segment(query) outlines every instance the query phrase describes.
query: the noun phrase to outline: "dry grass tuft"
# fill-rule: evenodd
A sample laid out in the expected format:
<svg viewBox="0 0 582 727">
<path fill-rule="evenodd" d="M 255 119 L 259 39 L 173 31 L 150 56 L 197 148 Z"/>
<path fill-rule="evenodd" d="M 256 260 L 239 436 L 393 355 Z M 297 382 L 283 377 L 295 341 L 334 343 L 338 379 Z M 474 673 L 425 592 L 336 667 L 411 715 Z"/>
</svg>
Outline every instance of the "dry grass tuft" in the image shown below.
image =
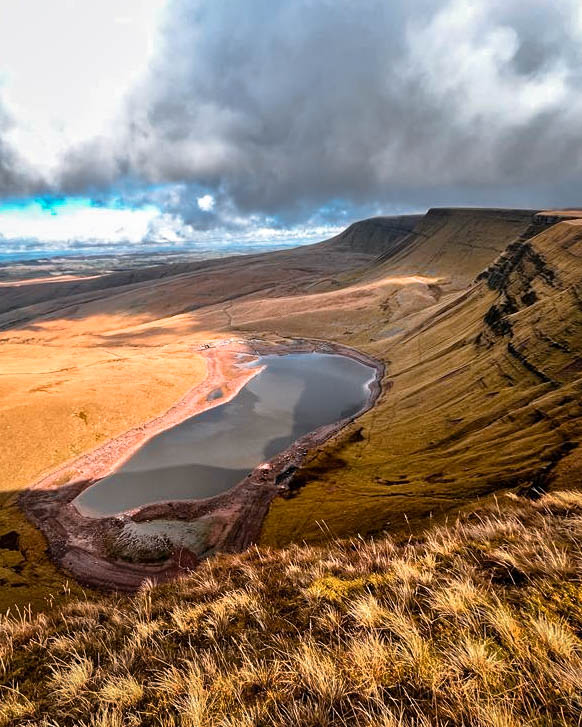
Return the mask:
<svg viewBox="0 0 582 727">
<path fill-rule="evenodd" d="M 539 639 L 541 647 L 554 657 L 561 657 L 567 659 L 580 652 L 582 646 L 582 642 L 576 637 L 566 623 L 557 619 L 551 620 L 545 616 L 531 620 L 534 633 Z"/>
<path fill-rule="evenodd" d="M 372 594 L 367 595 L 356 598 L 349 609 L 349 613 L 358 624 L 365 628 L 371 629 L 378 628 L 385 624 L 389 616 L 385 606 L 384 608 Z"/>
<path fill-rule="evenodd" d="M 135 596 L 103 596 L 74 601 L 38 617 L 26 612 L 0 620 L 0 664 L 5 685 L 0 706 L 0 727 L 38 724 L 47 727 L 241 727 L 462 727 L 579 726 L 582 709 L 582 495 L 556 493 L 533 502 L 515 501 L 506 515 L 497 510 L 430 532 L 424 539 L 398 546 L 393 540 L 336 542 L 319 548 L 294 546 L 284 551 L 252 549 L 243 554 L 218 556 L 203 563 L 189 578 L 157 587 L 149 584 Z"/>
<path fill-rule="evenodd" d="M 27 717 L 31 717 L 35 711 L 35 706 L 26 696 L 21 693 L 17 687 L 13 688 L 2 687 L 0 690 L 0 727 L 4 727 L 22 720 Z"/>
<path fill-rule="evenodd" d="M 65 662 L 61 660 L 55 665 L 51 665 L 50 669 L 52 674 L 50 682 L 50 686 L 55 697 L 64 702 L 68 702 L 80 696 L 84 690 L 92 676 L 94 671 L 94 665 L 92 661 L 86 657 L 74 654 L 70 661 Z"/>
<path fill-rule="evenodd" d="M 484 601 L 484 597 L 478 588 L 469 579 L 456 579 L 446 583 L 442 587 L 434 591 L 430 602 L 433 609 L 441 616 L 446 616 L 456 618 L 460 618 L 469 614 L 473 614 Z"/>
<path fill-rule="evenodd" d="M 451 649 L 448 660 L 453 676 L 462 681 L 472 679 L 480 681 L 486 686 L 494 684 L 507 667 L 495 644 L 488 640 L 479 640 L 469 637 L 465 637 Z"/>
<path fill-rule="evenodd" d="M 122 708 L 133 706 L 139 703 L 144 694 L 144 688 L 132 675 L 125 675 L 123 676 L 114 676 L 108 679 L 103 685 L 99 691 L 99 697 L 101 701 L 115 705 Z"/>
</svg>

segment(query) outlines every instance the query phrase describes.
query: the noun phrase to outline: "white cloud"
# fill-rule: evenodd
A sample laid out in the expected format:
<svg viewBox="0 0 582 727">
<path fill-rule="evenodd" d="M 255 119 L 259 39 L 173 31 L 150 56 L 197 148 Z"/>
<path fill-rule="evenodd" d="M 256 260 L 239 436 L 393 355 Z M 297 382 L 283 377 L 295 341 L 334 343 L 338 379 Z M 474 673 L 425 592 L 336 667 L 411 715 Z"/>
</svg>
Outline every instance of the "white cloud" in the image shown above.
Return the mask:
<svg viewBox="0 0 582 727">
<path fill-rule="evenodd" d="M 197 203 L 199 208 L 203 211 L 208 212 L 212 211 L 215 205 L 215 200 L 213 196 L 209 194 L 205 195 L 197 198 Z"/>
<path fill-rule="evenodd" d="M 155 48 L 157 29 L 166 0 L 103 0 L 96 2 L 78 0 L 0 0 L 0 87 L 3 102 L 15 124 L 6 136 L 24 158 L 45 173 L 50 171 L 69 147 L 103 133 L 118 113 L 125 94 L 144 71 Z"/>
<path fill-rule="evenodd" d="M 152 243 L 182 247 L 242 248 L 246 246 L 283 247 L 326 239 L 340 231 L 340 227 L 316 224 L 286 228 L 274 227 L 270 218 L 244 217 L 232 221 L 229 227 L 221 226 L 200 230 L 185 222 L 181 215 L 162 212 L 155 204 L 146 204 L 140 207 L 95 206 L 86 198 L 72 198 L 50 204 L 37 200 L 21 204 L 5 204 L 0 207 L 1 246 L 9 248 L 20 242 L 35 242 L 45 250 L 66 248 L 72 246 L 80 250 L 99 244 L 103 245 Z"/>
<path fill-rule="evenodd" d="M 442 105 L 455 102 L 459 120 L 467 125 L 486 122 L 490 129 L 506 129 L 524 124 L 537 115 L 565 103 L 568 97 L 567 74 L 559 58 L 535 75 L 524 77 L 511 69 L 511 62 L 519 49 L 520 42 L 516 30 L 503 23 L 483 0 L 468 3 L 464 0 L 452 0 L 429 20 L 412 24 L 407 35 L 410 53 L 406 60 L 407 68 L 404 72 L 413 73 L 428 81 L 428 87 Z"/>
<path fill-rule="evenodd" d="M 123 242 L 140 243 L 146 236 L 153 220 L 161 214 L 155 206 L 150 205 L 137 209 L 102 207 L 92 206 L 84 201 L 76 201 L 49 210 L 38 202 L 31 202 L 25 205 L 0 207 L 0 227 L 6 240 L 15 240 L 22 239 L 37 240 L 47 243 L 69 241 L 84 241 L 101 240 L 109 242 Z"/>
<path fill-rule="evenodd" d="M 196 233 L 193 227 L 184 223 L 183 219 L 178 215 L 163 213 L 154 217 L 149 224 L 149 226 L 143 240 L 168 243 L 182 243 L 196 239 Z"/>
</svg>

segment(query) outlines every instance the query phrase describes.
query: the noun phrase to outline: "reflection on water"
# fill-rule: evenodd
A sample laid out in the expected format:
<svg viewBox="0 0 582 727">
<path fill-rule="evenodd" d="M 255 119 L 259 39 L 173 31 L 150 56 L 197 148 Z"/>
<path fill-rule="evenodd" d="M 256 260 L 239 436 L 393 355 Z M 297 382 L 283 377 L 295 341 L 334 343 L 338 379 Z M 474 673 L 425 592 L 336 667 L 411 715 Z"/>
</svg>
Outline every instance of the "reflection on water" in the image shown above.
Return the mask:
<svg viewBox="0 0 582 727">
<path fill-rule="evenodd" d="M 216 495 L 233 487 L 259 464 L 280 452 L 301 436 L 321 426 L 354 414 L 365 405 L 374 373 L 372 368 L 344 356 L 310 353 L 264 356 L 258 363 L 267 367 L 245 386 L 233 400 L 195 416 L 172 428 L 157 435 L 143 446 L 119 471 L 90 487 L 74 501 L 80 511 L 87 516 L 112 515 L 147 504 L 169 500 L 200 499 Z"/>
</svg>

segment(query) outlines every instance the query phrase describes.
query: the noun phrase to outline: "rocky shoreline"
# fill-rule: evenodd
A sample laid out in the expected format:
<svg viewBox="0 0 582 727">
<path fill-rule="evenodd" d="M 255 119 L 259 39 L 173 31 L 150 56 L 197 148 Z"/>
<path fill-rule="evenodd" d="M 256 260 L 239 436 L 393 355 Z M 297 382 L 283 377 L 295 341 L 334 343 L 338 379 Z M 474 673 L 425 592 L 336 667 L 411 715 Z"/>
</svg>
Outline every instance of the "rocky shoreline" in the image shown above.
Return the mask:
<svg viewBox="0 0 582 727">
<path fill-rule="evenodd" d="M 208 374 L 205 380 L 191 390 L 165 414 L 108 442 L 97 449 L 59 468 L 33 485 L 20 496 L 20 504 L 29 519 L 42 530 L 47 539 L 51 558 L 80 582 L 89 586 L 132 591 L 140 587 L 144 581 L 163 582 L 174 578 L 195 567 L 201 558 L 215 551 L 241 551 L 258 540 L 264 518 L 274 497 L 285 492 L 309 450 L 321 444 L 371 408 L 380 394 L 385 364 L 347 346 L 309 339 L 298 339 L 270 341 L 253 339 L 246 341 L 230 339 L 200 350 L 207 360 Z M 232 399 L 260 369 L 239 367 L 241 357 L 308 352 L 342 354 L 374 368 L 376 373 L 367 402 L 356 415 L 319 428 L 295 441 L 290 447 L 256 468 L 231 490 L 207 499 L 163 502 L 143 506 L 118 516 L 93 518 L 83 516 L 72 502 L 85 489 L 117 469 L 143 444 L 157 434 L 196 414 Z M 141 523 L 153 523 L 164 520 L 202 524 L 205 535 L 198 548 L 176 547 L 157 562 L 134 562 L 118 557 L 111 545 L 129 522 L 136 528 Z"/>
</svg>

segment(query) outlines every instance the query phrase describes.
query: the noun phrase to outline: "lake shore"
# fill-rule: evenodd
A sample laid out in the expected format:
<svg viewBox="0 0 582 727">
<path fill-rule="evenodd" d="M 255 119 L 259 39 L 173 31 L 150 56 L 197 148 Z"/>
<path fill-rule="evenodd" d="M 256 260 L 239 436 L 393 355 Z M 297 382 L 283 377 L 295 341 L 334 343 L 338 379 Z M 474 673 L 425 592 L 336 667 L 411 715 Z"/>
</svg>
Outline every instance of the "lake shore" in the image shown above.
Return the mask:
<svg viewBox="0 0 582 727">
<path fill-rule="evenodd" d="M 45 476 L 22 494 L 20 504 L 28 518 L 43 531 L 47 538 L 52 559 L 82 583 L 92 586 L 130 590 L 138 588 L 145 580 L 166 581 L 193 567 L 206 555 L 217 550 L 239 551 L 258 540 L 262 523 L 273 497 L 285 491 L 309 450 L 321 444 L 373 406 L 379 395 L 384 368 L 383 364 L 349 347 L 308 339 L 270 341 L 253 339 L 246 341 L 229 339 L 195 351 L 204 355 L 208 371 L 205 379 L 165 413 L 140 427 L 134 428 Z M 153 436 L 203 411 L 231 400 L 261 368 L 244 368 L 238 365 L 243 357 L 253 358 L 270 354 L 305 353 L 316 351 L 344 355 L 374 368 L 376 373 L 366 404 L 356 415 L 322 427 L 302 437 L 266 463 L 261 464 L 231 490 L 207 499 L 163 502 L 143 506 L 114 517 L 89 518 L 82 515 L 72 502 L 85 489 L 116 470 Z M 135 563 L 112 556 L 111 544 L 127 522 L 139 523 L 162 519 L 202 522 L 206 531 L 205 544 L 195 552 L 180 547 L 158 563 Z M 211 398 L 219 388 L 223 396 Z"/>
</svg>

